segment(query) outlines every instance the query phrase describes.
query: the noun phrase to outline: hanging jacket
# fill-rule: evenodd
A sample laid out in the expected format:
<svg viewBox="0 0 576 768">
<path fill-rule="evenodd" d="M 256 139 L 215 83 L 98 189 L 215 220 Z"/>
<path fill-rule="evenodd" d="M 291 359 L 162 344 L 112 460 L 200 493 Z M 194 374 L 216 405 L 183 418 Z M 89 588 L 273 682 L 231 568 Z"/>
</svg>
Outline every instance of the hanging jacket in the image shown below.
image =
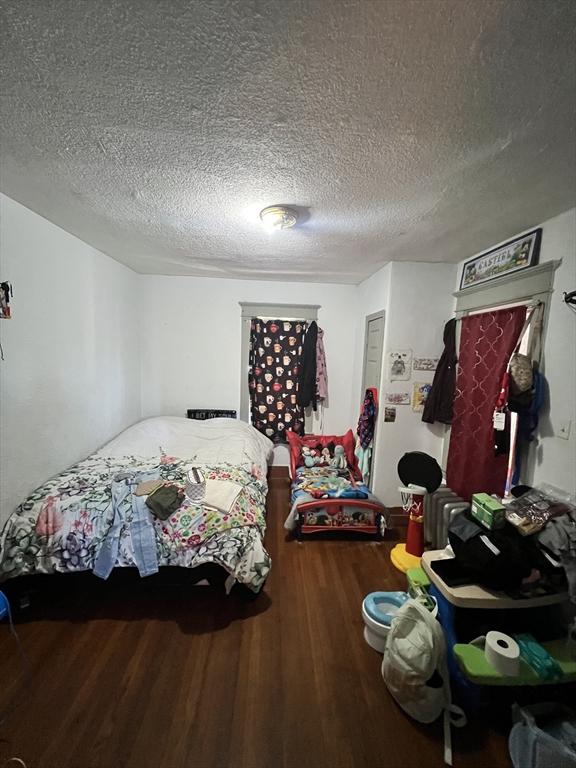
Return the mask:
<svg viewBox="0 0 576 768">
<path fill-rule="evenodd" d="M 365 397 L 357 427 L 357 434 L 359 438 L 361 447 L 365 450 L 371 444 L 374 436 L 377 408 L 377 392 L 376 388 L 368 388 L 365 393 Z"/>
<path fill-rule="evenodd" d="M 422 421 L 429 423 L 437 421 L 447 424 L 452 424 L 453 408 L 453 403 L 455 391 L 457 358 L 456 353 L 456 319 L 451 319 L 446 323 L 443 334 L 444 350 L 441 356 L 434 376 L 433 383 L 423 410 Z"/>
<path fill-rule="evenodd" d="M 299 380 L 298 403 L 302 408 L 306 408 L 311 404 L 315 412 L 317 408 L 316 385 L 316 351 L 318 331 L 318 327 L 316 322 L 312 321 L 309 326 L 304 341 L 301 362 L 301 368 Z"/>
<path fill-rule="evenodd" d="M 324 331 L 320 328 L 318 328 L 316 348 L 316 385 L 317 399 L 320 401 L 325 401 L 328 396 L 328 389 L 327 372 L 324 346 L 323 339 Z"/>
<path fill-rule="evenodd" d="M 540 411 L 544 403 L 547 390 L 547 383 L 542 373 L 535 369 L 533 373 L 533 381 L 532 388 L 529 393 L 528 404 L 523 408 L 521 404 L 522 395 L 508 397 L 508 409 L 518 414 L 518 428 L 514 470 L 512 480 L 513 485 L 518 484 L 522 473 L 522 464 L 530 444 L 534 439 L 534 435 L 538 427 Z"/>
</svg>

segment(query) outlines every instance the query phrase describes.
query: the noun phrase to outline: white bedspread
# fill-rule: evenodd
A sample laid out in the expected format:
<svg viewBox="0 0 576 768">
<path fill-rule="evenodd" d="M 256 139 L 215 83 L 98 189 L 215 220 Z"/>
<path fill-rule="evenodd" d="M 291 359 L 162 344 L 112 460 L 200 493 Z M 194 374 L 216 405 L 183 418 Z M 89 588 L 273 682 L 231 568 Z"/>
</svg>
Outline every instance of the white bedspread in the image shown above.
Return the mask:
<svg viewBox="0 0 576 768">
<path fill-rule="evenodd" d="M 194 459 L 198 464 L 215 464 L 228 463 L 250 469 L 255 463 L 266 476 L 267 464 L 273 452 L 273 444 L 268 438 L 246 423 L 235 419 L 220 418 L 203 421 L 196 421 L 181 417 L 154 417 L 142 421 L 130 427 L 100 449 L 97 454 L 104 456 L 136 455 L 146 457 L 157 457 L 161 450 L 171 456 Z"/>
</svg>

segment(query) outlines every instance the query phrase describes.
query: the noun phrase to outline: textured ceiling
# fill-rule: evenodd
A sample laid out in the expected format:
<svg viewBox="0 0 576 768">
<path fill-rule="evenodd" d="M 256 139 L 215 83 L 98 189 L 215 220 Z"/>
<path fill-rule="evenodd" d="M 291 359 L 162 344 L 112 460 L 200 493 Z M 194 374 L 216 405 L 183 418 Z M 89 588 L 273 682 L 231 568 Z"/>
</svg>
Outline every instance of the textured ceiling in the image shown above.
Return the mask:
<svg viewBox="0 0 576 768">
<path fill-rule="evenodd" d="M 33 0 L 0 0 L 2 15 L 1 185 L 3 192 L 139 272 L 356 283 L 390 260 L 457 261 L 575 205 L 576 1 L 558 0 Z M 257 213 L 263 207 L 278 202 L 301 207 L 303 222 L 293 230 L 270 234 L 261 228 Z"/>
</svg>

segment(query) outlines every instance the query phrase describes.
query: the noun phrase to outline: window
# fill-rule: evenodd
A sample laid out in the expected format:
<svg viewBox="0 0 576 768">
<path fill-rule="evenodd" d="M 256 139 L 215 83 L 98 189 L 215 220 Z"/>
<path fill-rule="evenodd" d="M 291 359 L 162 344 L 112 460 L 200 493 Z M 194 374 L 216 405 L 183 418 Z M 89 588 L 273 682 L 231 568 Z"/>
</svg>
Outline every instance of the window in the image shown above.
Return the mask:
<svg viewBox="0 0 576 768">
<path fill-rule="evenodd" d="M 254 317 L 266 321 L 276 320 L 288 323 L 309 323 L 317 320 L 319 305 L 306 305 L 240 302 L 242 323 L 241 362 L 240 419 L 251 424 L 251 402 L 249 386 L 251 323 Z M 281 349 L 274 357 L 270 364 L 276 364 L 276 355 L 284 357 Z M 278 363 L 279 368 L 284 368 L 281 359 Z"/>
</svg>

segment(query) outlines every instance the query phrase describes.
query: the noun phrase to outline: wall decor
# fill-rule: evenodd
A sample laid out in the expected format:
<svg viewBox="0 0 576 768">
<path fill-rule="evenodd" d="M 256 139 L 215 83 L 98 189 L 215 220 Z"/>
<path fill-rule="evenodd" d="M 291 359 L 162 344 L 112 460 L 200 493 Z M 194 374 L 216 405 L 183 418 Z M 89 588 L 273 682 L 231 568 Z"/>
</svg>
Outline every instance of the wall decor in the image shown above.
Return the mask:
<svg viewBox="0 0 576 768">
<path fill-rule="evenodd" d="M 423 408 L 432 386 L 431 382 L 414 382 L 412 396 L 412 410 L 416 412 L 421 412 Z"/>
<path fill-rule="evenodd" d="M 384 421 L 387 422 L 395 422 L 396 418 L 396 408 L 394 407 L 385 407 L 384 412 Z"/>
<path fill-rule="evenodd" d="M 13 294 L 11 282 L 3 281 L 0 284 L 0 319 L 10 319 L 12 315 L 11 314 L 10 300 Z"/>
<path fill-rule="evenodd" d="M 230 409 L 187 409 L 186 415 L 188 419 L 199 420 L 206 420 L 216 418 L 228 418 L 237 419 L 237 411 Z"/>
<path fill-rule="evenodd" d="M 398 405 L 409 405 L 411 401 L 410 392 L 388 392 L 385 396 L 385 403 L 391 405 L 397 406 Z"/>
<path fill-rule="evenodd" d="M 538 228 L 530 232 L 471 259 L 464 264 L 461 277 L 460 290 L 536 265 L 538 261 L 542 236 L 542 229 Z"/>
<path fill-rule="evenodd" d="M 439 361 L 439 358 L 414 358 L 412 367 L 414 371 L 435 371 Z"/>
<path fill-rule="evenodd" d="M 391 381 L 406 381 L 410 379 L 412 366 L 412 350 L 407 349 L 403 350 L 398 350 L 387 352 L 387 363 L 388 379 Z"/>
</svg>

